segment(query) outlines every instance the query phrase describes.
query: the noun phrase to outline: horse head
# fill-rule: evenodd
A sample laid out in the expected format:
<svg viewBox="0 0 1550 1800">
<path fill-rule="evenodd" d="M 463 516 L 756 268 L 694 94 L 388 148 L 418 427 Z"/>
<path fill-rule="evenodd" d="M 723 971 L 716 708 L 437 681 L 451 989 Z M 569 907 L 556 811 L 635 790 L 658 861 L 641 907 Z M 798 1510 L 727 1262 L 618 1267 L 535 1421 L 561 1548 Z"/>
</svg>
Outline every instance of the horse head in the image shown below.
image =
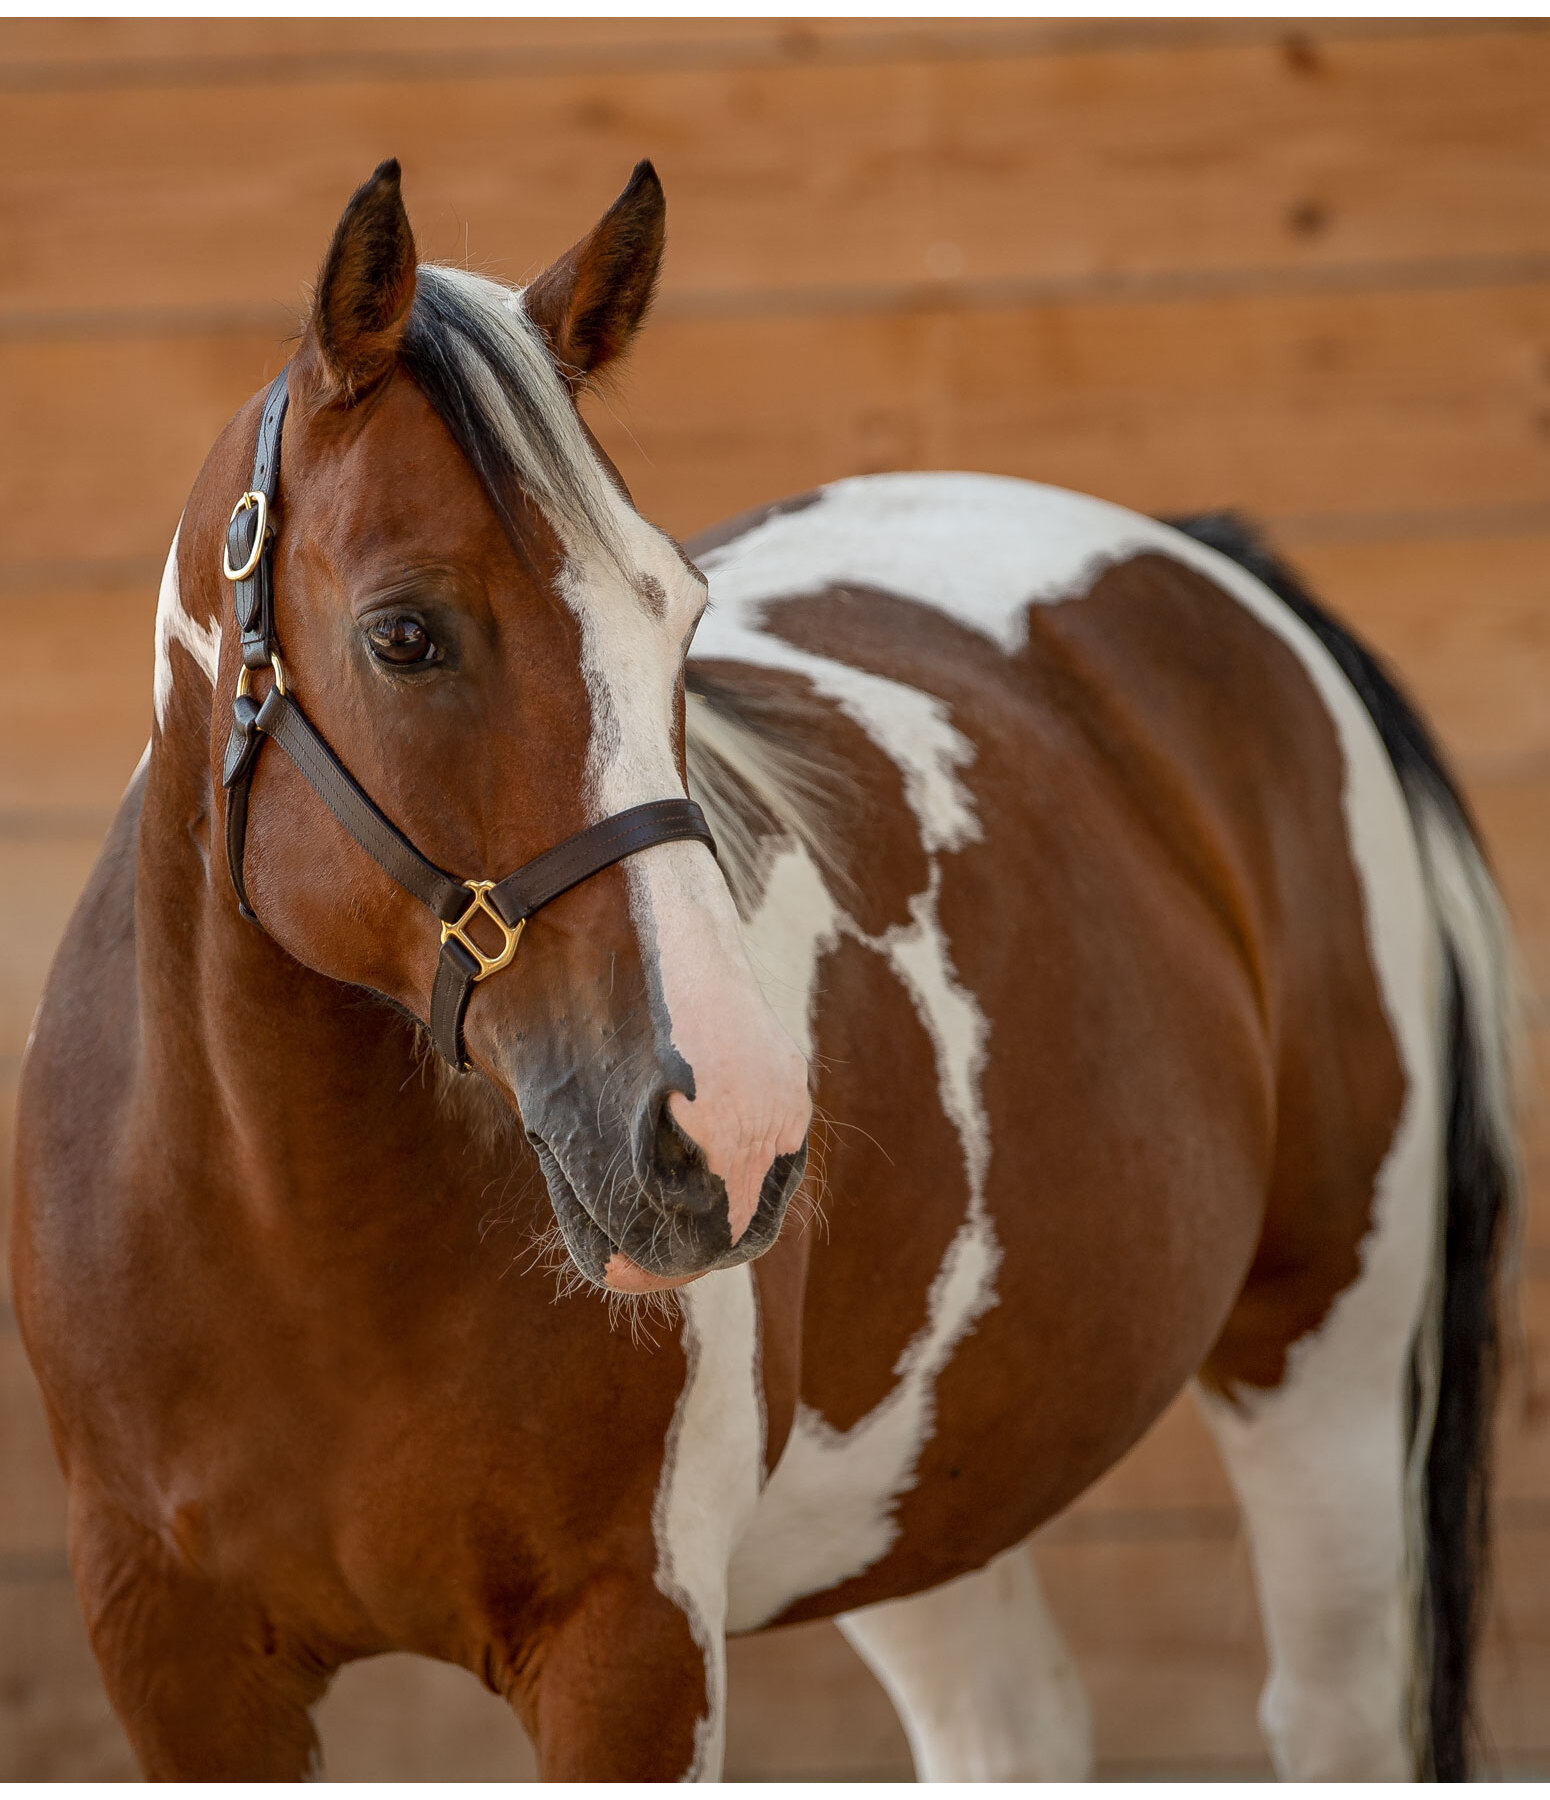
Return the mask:
<svg viewBox="0 0 1550 1800">
<path fill-rule="evenodd" d="M 426 859 L 461 879 L 499 876 L 615 813 L 686 793 L 684 662 L 707 596 L 704 580 L 671 538 L 642 519 L 578 412 L 577 394 L 630 344 L 650 303 L 664 241 L 663 191 L 646 162 L 593 231 L 523 291 L 417 260 L 395 163 L 388 162 L 349 200 L 323 264 L 309 321 L 291 369 L 272 547 L 273 621 L 288 689 L 355 782 Z M 729 887 L 702 842 L 658 842 L 570 888 L 529 921 L 511 963 L 475 987 L 463 1027 L 468 1064 L 517 1112 L 540 1161 L 566 1249 L 583 1276 L 614 1291 L 651 1292 L 754 1257 L 773 1243 L 805 1163 L 810 1107 L 806 1062 L 772 1013 L 751 971 Z M 303 965 L 428 1018 L 440 949 L 437 918 L 390 878 L 325 808 L 288 760 L 272 753 L 257 771 L 246 827 L 245 887 L 261 926 Z M 216 688 L 229 696 L 239 679 L 234 633 L 226 632 Z M 496 922 L 474 916 L 466 929 L 476 945 Z"/>
</svg>

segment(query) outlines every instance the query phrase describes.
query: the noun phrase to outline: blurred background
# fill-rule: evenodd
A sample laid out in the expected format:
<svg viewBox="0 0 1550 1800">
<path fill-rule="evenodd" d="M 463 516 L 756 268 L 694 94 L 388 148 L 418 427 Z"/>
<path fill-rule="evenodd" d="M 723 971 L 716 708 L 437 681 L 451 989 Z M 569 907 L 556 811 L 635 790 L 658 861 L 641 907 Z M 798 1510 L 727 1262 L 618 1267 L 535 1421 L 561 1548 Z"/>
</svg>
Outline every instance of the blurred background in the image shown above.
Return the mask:
<svg viewBox="0 0 1550 1800">
<path fill-rule="evenodd" d="M 592 416 L 646 513 L 682 536 L 740 508 L 846 474 L 902 467 L 989 469 L 1084 489 L 1148 512 L 1239 506 L 1262 519 L 1330 603 L 1390 656 L 1438 726 L 1484 823 L 1522 939 L 1532 1035 L 1544 1049 L 1550 986 L 1550 32 L 1524 22 L 519 20 L 0 22 L 0 1115 L 8 1132 L 23 1041 L 54 944 L 148 733 L 156 580 L 186 492 L 220 424 L 276 370 L 344 198 L 384 155 L 398 155 L 422 255 L 522 280 L 579 237 L 648 154 L 669 194 L 670 244 L 661 304 L 617 395 Z M 1101 1774 L 1268 1773 L 1253 1717 L 1263 1666 L 1246 1548 L 1212 1450 L 1186 1398 L 1120 1467 L 1039 1538 L 1034 1552 L 1094 1696 Z M 9 1310 L 0 1313 L 0 1779 L 131 1775 L 85 1643 L 63 1550 L 63 1492 Z M 1497 1589 L 1485 1660 L 1485 1711 L 1502 1773 L 1550 1771 L 1550 1132 L 1531 1130 L 1525 1358 L 1502 1418 Z M 731 1776 L 906 1776 L 909 1756 L 885 1698 L 830 1625 L 732 1646 Z M 323 1708 L 330 1773 L 342 1778 L 501 1777 L 532 1769 L 525 1739 L 499 1703 L 462 1672 L 393 1657 L 345 1671 Z"/>
</svg>

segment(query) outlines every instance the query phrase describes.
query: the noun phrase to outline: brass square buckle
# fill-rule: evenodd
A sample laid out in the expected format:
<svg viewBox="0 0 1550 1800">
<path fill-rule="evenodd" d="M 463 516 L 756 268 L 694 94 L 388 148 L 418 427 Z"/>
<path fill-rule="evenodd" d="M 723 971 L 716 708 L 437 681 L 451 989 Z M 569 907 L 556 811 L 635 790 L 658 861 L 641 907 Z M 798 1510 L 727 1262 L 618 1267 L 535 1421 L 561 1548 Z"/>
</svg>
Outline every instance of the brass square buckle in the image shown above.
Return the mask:
<svg viewBox="0 0 1550 1800">
<path fill-rule="evenodd" d="M 486 899 L 495 882 L 470 880 L 462 883 L 472 896 L 469 906 L 456 922 L 441 924 L 441 942 L 445 944 L 453 936 L 475 959 L 479 966 L 479 973 L 474 979 L 478 982 L 506 967 L 514 956 L 526 922 L 524 917 L 514 926 L 508 926 Z M 466 928 L 477 914 L 489 919 L 503 935 L 504 947 L 496 957 L 487 956 L 468 934 Z"/>
</svg>

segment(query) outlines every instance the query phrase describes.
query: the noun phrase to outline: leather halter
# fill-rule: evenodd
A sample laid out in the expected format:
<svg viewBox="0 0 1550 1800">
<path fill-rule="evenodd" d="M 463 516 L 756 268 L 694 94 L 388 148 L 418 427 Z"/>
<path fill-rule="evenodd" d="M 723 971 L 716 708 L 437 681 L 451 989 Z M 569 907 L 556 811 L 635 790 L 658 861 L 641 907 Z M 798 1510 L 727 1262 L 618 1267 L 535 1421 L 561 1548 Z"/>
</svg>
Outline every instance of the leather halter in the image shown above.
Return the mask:
<svg viewBox="0 0 1550 1800">
<path fill-rule="evenodd" d="M 458 880 L 422 855 L 373 803 L 288 692 L 273 621 L 273 507 L 278 490 L 282 427 L 288 402 L 288 370 L 282 370 L 265 397 L 250 486 L 232 511 L 222 570 L 232 584 L 243 659 L 223 768 L 228 866 L 243 917 L 257 923 L 244 883 L 245 832 L 252 778 L 259 750 L 270 737 L 279 744 L 335 817 L 392 879 L 427 906 L 441 923 L 441 950 L 433 990 L 429 1028 L 438 1052 L 455 1068 L 466 1069 L 463 1019 L 475 985 L 510 963 L 527 920 L 547 903 L 606 867 L 655 844 L 699 840 L 715 852 L 715 842 L 699 806 L 681 796 L 649 802 L 610 816 L 565 840 L 498 881 Z M 481 950 L 468 931 L 480 915 L 503 934 L 503 947 L 494 957 Z M 248 692 L 253 671 L 271 668 L 275 682 L 260 705 Z"/>
</svg>

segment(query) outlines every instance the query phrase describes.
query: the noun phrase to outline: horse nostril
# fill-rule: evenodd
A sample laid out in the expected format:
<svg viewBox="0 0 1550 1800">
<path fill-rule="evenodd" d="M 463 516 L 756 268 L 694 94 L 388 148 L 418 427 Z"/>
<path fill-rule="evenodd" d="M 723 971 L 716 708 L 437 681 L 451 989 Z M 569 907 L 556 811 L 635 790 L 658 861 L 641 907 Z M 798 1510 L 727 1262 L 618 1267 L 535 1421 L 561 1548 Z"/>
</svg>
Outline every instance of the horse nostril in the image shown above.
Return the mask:
<svg viewBox="0 0 1550 1800">
<path fill-rule="evenodd" d="M 645 1167 L 639 1170 L 643 1178 L 649 1180 L 665 1204 L 694 1211 L 703 1211 L 715 1203 L 714 1189 L 718 1184 L 705 1181 L 706 1167 L 704 1155 L 673 1118 L 666 1096 L 656 1106 L 655 1121 L 643 1146 Z"/>
</svg>

